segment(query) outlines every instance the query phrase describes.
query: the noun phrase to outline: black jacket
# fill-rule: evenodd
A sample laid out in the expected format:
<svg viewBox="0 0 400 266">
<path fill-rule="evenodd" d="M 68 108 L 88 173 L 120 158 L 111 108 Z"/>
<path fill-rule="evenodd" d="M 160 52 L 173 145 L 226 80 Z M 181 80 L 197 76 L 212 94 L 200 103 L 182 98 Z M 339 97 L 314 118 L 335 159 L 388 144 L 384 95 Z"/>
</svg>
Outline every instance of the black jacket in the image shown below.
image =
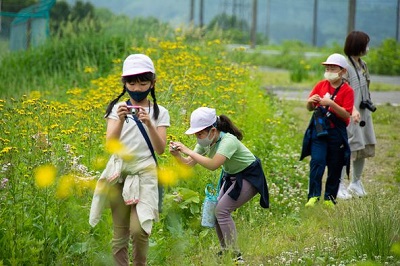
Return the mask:
<svg viewBox="0 0 400 266">
<path fill-rule="evenodd" d="M 267 183 L 260 161 L 257 157 L 256 160 L 242 171 L 234 174 L 230 174 L 224 173 L 223 180 L 224 184 L 223 187 L 223 191 L 226 192 L 228 188 L 232 185 L 232 180 L 231 182 L 230 177 L 236 177 L 236 182 L 233 189 L 228 194 L 232 199 L 237 200 L 240 194 L 242 187 L 243 179 L 247 180 L 251 185 L 255 187 L 260 195 L 261 195 L 260 200 L 260 205 L 264 208 L 269 208 L 269 195 Z"/>
<path fill-rule="evenodd" d="M 329 118 L 335 125 L 335 129 L 338 130 L 342 138 L 342 142 L 345 148 L 345 156 L 344 160 L 346 168 L 346 172 L 348 176 L 349 175 L 350 165 L 350 158 L 351 154 L 350 147 L 348 141 L 348 137 L 346 129 L 346 124 L 342 120 L 338 118 L 333 114 L 331 114 Z M 300 159 L 301 160 L 310 155 L 311 155 L 312 132 L 315 128 L 313 117 L 311 117 L 310 122 L 306 131 L 304 135 L 301 154 Z"/>
</svg>

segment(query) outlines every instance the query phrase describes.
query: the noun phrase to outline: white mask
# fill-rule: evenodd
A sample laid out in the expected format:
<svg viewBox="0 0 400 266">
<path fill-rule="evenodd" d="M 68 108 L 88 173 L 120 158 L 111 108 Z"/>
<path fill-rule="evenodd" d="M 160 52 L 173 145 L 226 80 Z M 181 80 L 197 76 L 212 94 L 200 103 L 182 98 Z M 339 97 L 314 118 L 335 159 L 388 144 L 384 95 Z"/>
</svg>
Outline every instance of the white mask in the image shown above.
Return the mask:
<svg viewBox="0 0 400 266">
<path fill-rule="evenodd" d="M 208 134 L 205 138 L 201 139 L 197 138 L 197 143 L 204 148 L 205 148 L 209 147 L 212 143 L 214 138 L 210 139 L 209 138 L 211 131 L 211 129 L 208 133 Z"/>
<path fill-rule="evenodd" d="M 335 82 L 336 81 L 340 78 L 339 73 L 329 72 L 325 72 L 324 74 L 324 78 L 331 82 Z"/>
</svg>

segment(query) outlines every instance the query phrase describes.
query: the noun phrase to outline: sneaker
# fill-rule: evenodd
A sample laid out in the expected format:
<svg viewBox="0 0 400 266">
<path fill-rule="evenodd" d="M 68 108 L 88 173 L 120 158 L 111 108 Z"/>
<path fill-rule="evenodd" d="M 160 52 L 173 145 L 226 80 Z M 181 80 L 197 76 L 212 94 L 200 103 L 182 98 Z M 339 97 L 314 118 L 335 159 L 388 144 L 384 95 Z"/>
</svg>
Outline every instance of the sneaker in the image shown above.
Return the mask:
<svg viewBox="0 0 400 266">
<path fill-rule="evenodd" d="M 359 197 L 362 197 L 367 195 L 362 184 L 361 180 L 357 180 L 357 181 L 351 183 L 348 188 L 349 191 Z"/>
<path fill-rule="evenodd" d="M 319 197 L 311 197 L 305 205 L 307 207 L 312 207 L 319 201 Z"/>
<path fill-rule="evenodd" d="M 233 260 L 236 265 L 240 264 L 244 264 L 245 262 L 241 254 L 242 253 L 237 253 L 236 259 L 235 257 Z"/>
<path fill-rule="evenodd" d="M 347 189 L 345 185 L 341 182 L 340 181 L 339 189 L 337 194 L 337 198 L 345 200 L 351 199 L 352 197 L 352 196 Z"/>
<path fill-rule="evenodd" d="M 332 208 L 336 205 L 330 200 L 324 200 L 324 204 L 323 202 L 324 206 L 330 207 L 328 208 Z"/>
</svg>

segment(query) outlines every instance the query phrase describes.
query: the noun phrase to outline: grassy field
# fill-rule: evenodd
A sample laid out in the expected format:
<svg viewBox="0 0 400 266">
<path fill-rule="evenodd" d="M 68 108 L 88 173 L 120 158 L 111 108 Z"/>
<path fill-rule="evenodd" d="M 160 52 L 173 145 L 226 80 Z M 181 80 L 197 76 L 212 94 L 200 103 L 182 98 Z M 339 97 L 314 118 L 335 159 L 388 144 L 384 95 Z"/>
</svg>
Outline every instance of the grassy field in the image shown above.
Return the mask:
<svg viewBox="0 0 400 266">
<path fill-rule="evenodd" d="M 304 102 L 283 101 L 264 91 L 266 74 L 249 65 L 232 62 L 219 39 L 193 39 L 196 33 L 176 32 L 174 37 L 158 38 L 156 34 L 143 34 L 141 41 L 107 37 L 116 41 L 110 44 L 101 35 L 81 38 L 16 55 L 7 61 L 9 70 L 18 58 L 31 63 L 18 66 L 25 75 L 23 85 L 35 80 L 29 87 L 14 87 L 16 81 L 11 72 L 3 73 L 5 77 L 0 102 L 0 123 L 2 132 L 0 142 L 0 265 L 110 265 L 112 260 L 110 248 L 112 222 L 108 209 L 95 229 L 88 225 L 88 216 L 94 184 L 110 154 L 106 151 L 104 143 L 105 125 L 103 117 L 105 106 L 121 92 L 120 75 L 122 60 L 128 53 L 145 53 L 154 59 L 158 75 L 156 88 L 158 103 L 169 109 L 172 125 L 168 130 L 168 140 L 179 140 L 192 147 L 196 140 L 183 134 L 189 123 L 189 113 L 200 106 L 216 107 L 218 114 L 227 114 L 244 133 L 244 142 L 262 161 L 270 189 L 271 209 L 260 208 L 258 196 L 233 214 L 238 227 L 239 243 L 247 265 L 400 265 L 400 219 L 399 184 L 400 180 L 399 107 L 381 106 L 373 116 L 378 139 L 377 156 L 367 162 L 365 177 L 368 197 L 340 202 L 333 210 L 318 206 L 311 210 L 305 208 L 308 174 L 307 160 L 299 162 L 302 137 L 310 116 L 304 107 Z M 164 207 L 160 222 L 156 223 L 151 238 L 149 265 L 231 265 L 231 258 L 225 257 L 219 261 L 215 254 L 220 250 L 214 230 L 199 226 L 205 184 L 216 183 L 220 172 L 209 172 L 197 166 L 191 174 L 176 174 L 178 169 L 169 153 L 159 156 L 160 171 L 167 183 Z M 268 73 L 270 85 L 298 86 L 289 77 Z M 58 49 L 64 49 L 63 58 L 65 65 L 47 59 Z M 43 63 L 48 70 L 58 65 L 57 71 L 43 73 Z M 82 59 L 75 51 L 91 50 Z M 105 56 L 100 61 L 96 56 L 97 52 Z M 39 54 L 44 61 L 34 62 Z"/>
</svg>

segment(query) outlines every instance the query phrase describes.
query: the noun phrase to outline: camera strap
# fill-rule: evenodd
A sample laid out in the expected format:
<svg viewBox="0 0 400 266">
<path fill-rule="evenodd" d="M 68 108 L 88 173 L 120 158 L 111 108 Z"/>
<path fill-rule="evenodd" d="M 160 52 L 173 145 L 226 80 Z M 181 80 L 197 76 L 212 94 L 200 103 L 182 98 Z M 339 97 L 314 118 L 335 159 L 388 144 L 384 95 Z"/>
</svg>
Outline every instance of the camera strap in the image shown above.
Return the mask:
<svg viewBox="0 0 400 266">
<path fill-rule="evenodd" d="M 352 64 L 356 73 L 359 83 L 360 89 L 361 87 L 361 80 L 359 75 L 358 70 L 352 57 L 350 56 L 348 56 L 348 57 Z M 367 81 L 367 90 L 369 98 L 370 99 L 371 99 L 369 89 L 368 79 Z M 361 67 L 365 70 L 363 71 L 368 71 L 364 68 L 367 67 L 363 64 L 361 64 Z M 364 97 L 362 92 L 361 90 L 361 95 L 362 101 L 364 101 Z"/>
<path fill-rule="evenodd" d="M 146 142 L 151 152 L 152 156 L 155 161 L 155 162 L 158 167 L 158 164 L 154 150 L 149 137 L 142 123 L 137 117 L 138 116 L 134 115 L 133 118 L 136 123 Z M 159 213 L 163 212 L 162 211 L 162 207 L 164 191 L 164 187 L 162 184 L 158 183 L 158 188 L 159 204 L 158 202 Z M 129 105 L 131 105 L 131 103 L 129 99 L 126 103 Z"/>
<path fill-rule="evenodd" d="M 149 137 L 141 121 L 134 115 L 133 118 L 136 123 L 146 142 L 156 163 L 158 166 L 158 163 L 155 154 L 154 149 L 152 145 Z M 129 99 L 127 102 L 128 106 L 129 105 L 131 104 Z"/>
<path fill-rule="evenodd" d="M 342 79 L 342 81 L 341 84 L 336 88 L 334 92 L 330 98 L 330 99 L 334 101 L 334 98 L 337 94 L 339 90 L 343 84 L 344 83 Z M 327 110 L 329 107 L 327 106 L 323 107 Z"/>
</svg>

